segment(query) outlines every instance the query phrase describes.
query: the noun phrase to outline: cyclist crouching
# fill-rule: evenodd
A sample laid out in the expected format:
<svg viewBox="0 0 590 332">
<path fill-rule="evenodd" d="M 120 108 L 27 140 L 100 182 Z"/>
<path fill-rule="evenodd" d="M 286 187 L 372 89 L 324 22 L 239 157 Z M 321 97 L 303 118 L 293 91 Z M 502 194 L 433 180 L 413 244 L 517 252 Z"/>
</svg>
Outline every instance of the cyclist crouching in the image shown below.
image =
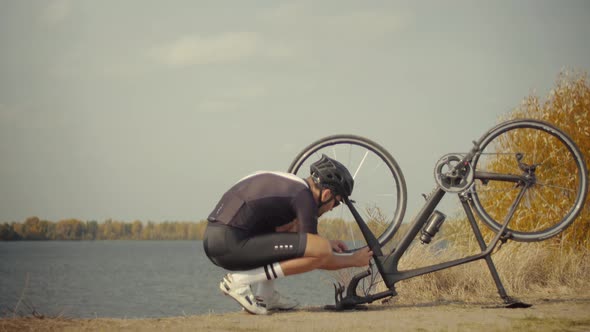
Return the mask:
<svg viewBox="0 0 590 332">
<path fill-rule="evenodd" d="M 310 177 L 303 179 L 289 173 L 275 172 L 259 172 L 243 178 L 225 193 L 208 218 L 208 223 L 204 238 L 205 253 L 213 263 L 233 272 L 225 275 L 219 285 L 222 292 L 235 300 L 250 314 L 266 314 L 272 310 L 289 310 L 295 308 L 299 303 L 278 293 L 274 288 L 273 281 L 278 278 L 308 272 L 316 269 L 337 270 L 342 268 L 367 266 L 373 254 L 367 247 L 349 255 L 333 255 L 348 248 L 341 240 L 328 240 L 317 233 L 318 217 L 339 205 L 344 197 L 351 196 L 354 180 L 346 167 L 325 155 L 310 166 Z"/>
</svg>

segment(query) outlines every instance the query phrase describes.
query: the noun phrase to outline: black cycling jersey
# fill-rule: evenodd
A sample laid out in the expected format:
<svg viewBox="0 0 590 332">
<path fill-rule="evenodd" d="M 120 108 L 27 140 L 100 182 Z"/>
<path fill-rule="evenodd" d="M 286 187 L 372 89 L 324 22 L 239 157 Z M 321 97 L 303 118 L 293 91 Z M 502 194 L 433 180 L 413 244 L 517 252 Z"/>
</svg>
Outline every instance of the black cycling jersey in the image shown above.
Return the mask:
<svg viewBox="0 0 590 332">
<path fill-rule="evenodd" d="M 306 181 L 292 174 L 276 172 L 259 172 L 242 179 L 226 192 L 208 218 L 209 222 L 203 241 L 205 252 L 213 263 L 229 270 L 245 270 L 303 256 L 305 252 L 307 239 L 306 233 L 317 234 L 317 222 L 318 206 Z M 299 221 L 299 233 L 276 233 L 275 228 L 292 222 L 295 218 Z"/>
<path fill-rule="evenodd" d="M 219 222 L 229 226 L 241 229 L 252 235 L 274 232 L 276 227 L 292 222 L 296 218 L 299 222 L 299 232 L 317 234 L 317 222 L 318 206 L 306 181 L 290 173 L 274 172 L 258 172 L 242 179 L 226 192 L 208 218 L 209 222 Z"/>
</svg>

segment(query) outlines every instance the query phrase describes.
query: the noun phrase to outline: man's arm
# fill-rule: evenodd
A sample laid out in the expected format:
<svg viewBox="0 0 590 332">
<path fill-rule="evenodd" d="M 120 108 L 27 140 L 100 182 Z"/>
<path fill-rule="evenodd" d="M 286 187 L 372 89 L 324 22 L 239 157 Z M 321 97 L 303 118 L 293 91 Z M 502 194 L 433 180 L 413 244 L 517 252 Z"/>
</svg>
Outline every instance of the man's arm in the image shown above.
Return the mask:
<svg viewBox="0 0 590 332">
<path fill-rule="evenodd" d="M 329 270 L 338 270 L 343 268 L 356 267 L 363 267 L 367 265 L 372 256 L 372 252 L 369 248 L 365 247 L 353 253 L 349 254 L 332 254 L 328 260 L 320 267 L 320 269 Z"/>
</svg>

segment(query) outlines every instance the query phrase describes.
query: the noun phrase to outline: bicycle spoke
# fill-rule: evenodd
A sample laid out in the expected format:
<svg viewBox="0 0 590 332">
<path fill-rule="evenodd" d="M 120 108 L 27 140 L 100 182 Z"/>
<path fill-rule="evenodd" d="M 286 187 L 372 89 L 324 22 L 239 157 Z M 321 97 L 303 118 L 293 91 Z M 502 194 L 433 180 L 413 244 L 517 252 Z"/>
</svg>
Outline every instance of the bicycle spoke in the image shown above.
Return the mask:
<svg viewBox="0 0 590 332">
<path fill-rule="evenodd" d="M 533 157 L 533 164 L 536 164 L 537 158 L 537 146 L 538 140 L 540 133 L 539 131 L 535 131 L 536 138 L 534 140 Z"/>
<path fill-rule="evenodd" d="M 560 213 L 553 204 L 549 203 L 543 195 L 539 195 L 539 198 L 544 202 L 546 207 L 550 210 L 554 212 L 558 217 L 560 214 Z"/>
<path fill-rule="evenodd" d="M 338 156 L 337 155 L 335 147 L 336 148 L 333 144 L 332 149 L 332 158 L 338 160 Z"/>
<path fill-rule="evenodd" d="M 538 186 L 542 186 L 542 187 L 558 189 L 562 191 L 565 191 L 574 193 L 577 191 L 574 189 L 561 186 L 553 185 L 542 183 L 537 183 Z"/>
<path fill-rule="evenodd" d="M 354 178 L 355 180 L 358 173 L 365 161 L 368 155 L 369 151 L 366 151 L 362 159 L 355 172 L 353 176 L 353 180 Z"/>
</svg>

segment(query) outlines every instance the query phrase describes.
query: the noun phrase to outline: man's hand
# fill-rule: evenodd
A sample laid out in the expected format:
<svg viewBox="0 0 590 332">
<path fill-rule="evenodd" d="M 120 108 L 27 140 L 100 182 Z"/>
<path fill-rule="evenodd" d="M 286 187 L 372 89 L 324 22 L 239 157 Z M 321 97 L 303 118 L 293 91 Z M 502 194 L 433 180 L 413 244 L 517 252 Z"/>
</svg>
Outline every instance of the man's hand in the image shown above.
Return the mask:
<svg viewBox="0 0 590 332">
<path fill-rule="evenodd" d="M 338 240 L 330 240 L 330 243 L 333 251 L 338 253 L 342 253 L 343 251 L 348 250 L 348 248 L 346 244 L 342 241 Z"/>
<path fill-rule="evenodd" d="M 370 260 L 373 256 L 373 252 L 367 247 L 365 247 L 355 252 L 352 257 L 353 257 L 353 266 L 359 267 L 363 267 L 369 265 Z"/>
</svg>

